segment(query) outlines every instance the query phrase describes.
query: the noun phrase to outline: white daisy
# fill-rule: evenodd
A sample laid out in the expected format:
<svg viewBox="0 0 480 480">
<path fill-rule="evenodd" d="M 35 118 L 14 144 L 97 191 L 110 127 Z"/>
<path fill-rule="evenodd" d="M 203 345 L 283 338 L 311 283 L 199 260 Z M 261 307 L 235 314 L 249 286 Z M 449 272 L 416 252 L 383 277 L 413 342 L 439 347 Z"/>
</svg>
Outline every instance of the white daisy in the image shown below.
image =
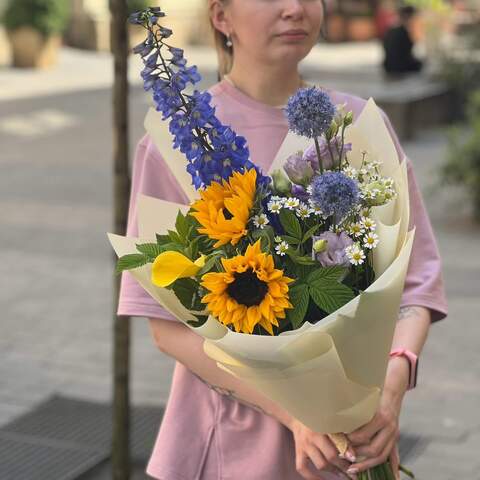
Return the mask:
<svg viewBox="0 0 480 480">
<path fill-rule="evenodd" d="M 301 218 L 301 219 L 305 219 L 309 217 L 313 212 L 313 211 L 309 206 L 304 203 L 299 203 L 301 204 L 297 207 L 296 212 L 297 216 Z"/>
<path fill-rule="evenodd" d="M 367 216 L 362 216 L 360 222 L 363 227 L 368 231 L 374 231 L 376 228 L 376 224 L 373 219 Z"/>
<path fill-rule="evenodd" d="M 283 202 L 281 200 L 273 199 L 273 196 L 272 199 L 268 202 L 267 206 L 268 210 L 272 213 L 279 213 L 281 210 L 283 206 Z"/>
<path fill-rule="evenodd" d="M 300 201 L 298 198 L 294 197 L 290 197 L 286 199 L 284 203 L 285 208 L 289 209 L 290 210 L 294 210 L 299 207 Z"/>
<path fill-rule="evenodd" d="M 276 253 L 280 256 L 285 256 L 289 248 L 289 246 L 287 242 L 285 241 L 281 241 L 275 248 Z"/>
<path fill-rule="evenodd" d="M 306 188 L 306 192 L 310 195 L 312 195 L 313 191 L 313 187 L 314 186 L 310 185 Z"/>
<path fill-rule="evenodd" d="M 360 237 L 364 232 L 365 234 L 365 229 L 362 223 L 361 223 L 355 222 L 357 223 L 352 223 L 349 227 L 349 233 L 355 237 Z"/>
<path fill-rule="evenodd" d="M 266 225 L 268 225 L 269 221 L 268 217 L 264 214 L 263 213 L 259 215 L 256 215 L 253 219 L 253 220 L 255 227 L 262 229 L 265 228 Z"/>
<path fill-rule="evenodd" d="M 353 244 L 352 246 L 346 247 L 345 252 L 351 264 L 356 265 L 360 265 L 364 263 L 366 257 L 364 252 L 360 247 L 358 244 Z"/>
<path fill-rule="evenodd" d="M 343 169 L 343 173 L 348 177 L 354 179 L 356 179 L 358 174 L 357 170 L 354 167 L 348 166 L 347 167 Z"/>
<path fill-rule="evenodd" d="M 367 249 L 372 249 L 376 248 L 379 242 L 379 238 L 378 235 L 370 231 L 364 239 L 364 247 L 369 248 Z"/>
<path fill-rule="evenodd" d="M 308 203 L 309 203 L 311 211 L 313 214 L 326 218 L 320 207 L 314 203 L 313 199 L 309 199 Z"/>
<path fill-rule="evenodd" d="M 370 214 L 370 208 L 368 207 L 363 207 L 362 209 L 361 207 L 359 212 L 361 217 L 368 217 Z"/>
</svg>

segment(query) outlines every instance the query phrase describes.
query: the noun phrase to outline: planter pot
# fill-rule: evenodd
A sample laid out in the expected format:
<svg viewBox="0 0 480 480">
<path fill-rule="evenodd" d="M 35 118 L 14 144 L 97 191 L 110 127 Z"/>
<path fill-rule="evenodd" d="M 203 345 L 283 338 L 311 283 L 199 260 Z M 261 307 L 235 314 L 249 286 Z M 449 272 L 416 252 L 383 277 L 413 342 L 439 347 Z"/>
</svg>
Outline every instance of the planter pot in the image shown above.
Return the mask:
<svg viewBox="0 0 480 480">
<path fill-rule="evenodd" d="M 8 37 L 11 44 L 12 56 L 12 63 L 14 67 L 29 68 L 47 68 L 57 63 L 58 55 L 58 51 L 62 41 L 60 35 L 43 36 L 39 31 L 29 27 L 23 27 L 8 32 Z"/>
<path fill-rule="evenodd" d="M 332 14 L 327 17 L 327 23 L 326 27 L 327 31 L 327 40 L 330 42 L 341 42 L 345 40 L 346 36 L 346 22 L 343 16 L 335 14 Z"/>
<path fill-rule="evenodd" d="M 347 25 L 347 34 L 349 39 L 353 41 L 365 41 L 373 39 L 377 37 L 377 31 L 374 20 L 369 17 L 360 17 L 356 18 L 349 18 Z"/>
</svg>

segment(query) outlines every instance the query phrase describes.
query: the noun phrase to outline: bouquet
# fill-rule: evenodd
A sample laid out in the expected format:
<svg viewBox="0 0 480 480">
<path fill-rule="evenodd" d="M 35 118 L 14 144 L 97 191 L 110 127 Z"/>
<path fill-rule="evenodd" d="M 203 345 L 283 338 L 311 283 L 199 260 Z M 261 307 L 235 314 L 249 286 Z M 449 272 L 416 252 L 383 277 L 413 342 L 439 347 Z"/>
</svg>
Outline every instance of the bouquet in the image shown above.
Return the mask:
<svg viewBox="0 0 480 480">
<path fill-rule="evenodd" d="M 148 113 L 145 125 L 191 202 L 185 206 L 142 195 L 138 200 L 139 239 L 108 234 L 118 256 L 117 273 L 128 270 L 158 303 L 204 338 L 204 350 L 222 368 L 258 389 L 315 432 L 329 434 L 342 454 L 347 450 L 346 434 L 368 422 L 375 413 L 379 401 L 414 234 L 409 228 L 409 205 L 406 162 L 401 162 L 377 105 L 370 99 L 357 119 L 342 105 L 334 105 L 325 91 L 315 87 L 302 88 L 289 99 L 285 112 L 290 130 L 268 173 L 261 172 L 251 159 L 246 140 L 218 120 L 208 92 L 186 92 L 187 84 L 196 85 L 201 78 L 195 66 L 188 67 L 182 51 L 166 43 L 172 31 L 157 23 L 164 14 L 158 7 L 133 14 L 130 20 L 147 28 L 147 39 L 134 50 L 144 58 L 144 89 L 152 91 L 156 108 Z M 360 475 L 366 478 L 394 478 L 388 463 Z M 174 142 L 166 146 L 167 125 Z"/>
</svg>

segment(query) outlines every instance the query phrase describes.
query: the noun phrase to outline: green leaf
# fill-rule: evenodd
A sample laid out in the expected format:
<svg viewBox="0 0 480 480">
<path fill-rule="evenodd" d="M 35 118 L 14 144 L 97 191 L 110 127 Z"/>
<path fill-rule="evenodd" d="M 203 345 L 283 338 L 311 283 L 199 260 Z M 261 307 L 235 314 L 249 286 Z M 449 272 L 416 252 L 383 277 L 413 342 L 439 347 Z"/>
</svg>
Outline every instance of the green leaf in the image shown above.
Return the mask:
<svg viewBox="0 0 480 480">
<path fill-rule="evenodd" d="M 142 254 L 128 254 L 119 258 L 116 265 L 116 271 L 115 269 L 116 274 L 120 274 L 122 271 L 137 268 L 146 265 L 149 261 L 148 257 Z"/>
<path fill-rule="evenodd" d="M 301 240 L 302 236 L 302 229 L 299 221 L 297 217 L 293 212 L 283 208 L 280 212 L 279 217 L 281 223 L 287 234 L 292 236 L 297 239 Z"/>
<path fill-rule="evenodd" d="M 302 239 L 302 243 L 303 243 L 310 239 L 320 227 L 319 225 L 315 225 L 309 229 L 304 235 Z"/>
<path fill-rule="evenodd" d="M 172 242 L 180 245 L 184 245 L 186 244 L 185 239 L 181 238 L 179 234 L 175 231 L 171 230 L 168 230 L 168 233 L 169 237 Z"/>
<path fill-rule="evenodd" d="M 299 328 L 302 324 L 304 320 L 308 307 L 309 301 L 309 290 L 307 284 L 299 284 L 294 286 L 289 289 L 289 299 L 294 308 L 286 310 L 287 319 L 292 325 L 294 329 Z"/>
<path fill-rule="evenodd" d="M 290 245 L 297 245 L 301 243 L 300 239 L 287 235 L 283 235 L 280 237 Z"/>
<path fill-rule="evenodd" d="M 207 273 L 212 269 L 215 264 L 216 260 L 221 256 L 220 254 L 216 254 L 209 257 L 205 263 L 205 264 L 198 272 L 196 276 L 200 277 Z"/>
<path fill-rule="evenodd" d="M 170 237 L 171 236 L 167 235 L 156 234 L 156 240 L 159 245 L 162 245 L 171 241 Z"/>
<path fill-rule="evenodd" d="M 152 261 L 159 255 L 164 252 L 164 249 L 157 244 L 155 243 L 147 243 L 145 244 L 136 244 L 137 250 L 143 254 L 149 257 Z"/>
<path fill-rule="evenodd" d="M 355 297 L 354 293 L 350 288 L 343 284 L 336 282 L 327 281 L 323 279 L 321 279 L 309 285 L 309 289 L 310 295 L 317 306 L 326 312 L 331 313 L 340 308 Z"/>
<path fill-rule="evenodd" d="M 285 253 L 293 260 L 293 262 L 299 265 L 303 265 L 307 266 L 312 265 L 316 265 L 319 263 L 315 260 L 312 260 L 312 258 L 308 256 L 303 256 L 299 255 L 294 251 L 290 249 Z"/>
<path fill-rule="evenodd" d="M 177 216 L 175 226 L 178 235 L 183 239 L 187 240 L 189 237 L 190 229 L 190 225 L 188 220 L 186 216 L 182 214 L 182 213 L 179 209 Z"/>
<path fill-rule="evenodd" d="M 337 282 L 342 277 L 346 270 L 343 266 L 333 266 L 329 267 L 319 268 L 310 273 L 307 278 L 307 283 L 310 284 L 319 280 L 323 279 L 330 282 Z"/>
<path fill-rule="evenodd" d="M 175 281 L 172 286 L 172 289 L 177 297 L 179 299 L 183 306 L 190 310 L 203 310 L 205 307 L 200 301 L 198 294 L 198 282 L 191 278 L 183 278 Z"/>
</svg>

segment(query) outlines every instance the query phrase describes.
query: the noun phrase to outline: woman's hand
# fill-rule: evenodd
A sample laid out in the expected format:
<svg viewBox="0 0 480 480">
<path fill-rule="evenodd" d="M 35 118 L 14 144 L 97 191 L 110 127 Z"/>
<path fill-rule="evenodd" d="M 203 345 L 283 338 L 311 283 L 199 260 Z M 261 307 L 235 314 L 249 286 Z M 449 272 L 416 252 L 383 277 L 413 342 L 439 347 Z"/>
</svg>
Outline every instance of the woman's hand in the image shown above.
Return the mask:
<svg viewBox="0 0 480 480">
<path fill-rule="evenodd" d="M 397 446 L 399 435 L 399 419 L 403 399 L 408 383 L 408 362 L 402 358 L 395 358 L 390 360 L 384 389 L 378 411 L 369 423 L 349 434 L 348 437 L 358 458 L 365 458 L 351 466 L 347 473 L 358 473 L 390 460 L 395 477 L 399 479 L 399 462 Z"/>
<path fill-rule="evenodd" d="M 338 450 L 327 435 L 318 434 L 307 427 L 297 420 L 293 420 L 292 424 L 290 428 L 293 434 L 295 442 L 296 464 L 296 468 L 299 474 L 306 480 L 322 480 L 324 477 L 320 474 L 323 472 L 328 472 L 343 476 L 345 478 L 354 478 L 354 476 L 349 477 L 345 472 L 350 467 L 351 463 L 339 457 Z M 355 460 L 350 448 L 345 457 Z M 310 461 L 316 467 L 316 473 L 309 465 Z"/>
<path fill-rule="evenodd" d="M 398 423 L 400 410 L 386 402 L 382 402 L 381 406 L 372 420 L 364 426 L 347 435 L 355 451 L 357 457 L 365 459 L 351 465 L 348 473 L 358 473 L 383 463 L 391 456 L 395 456 L 399 434 L 399 428 Z M 398 476 L 398 461 L 397 463 L 395 475 Z M 392 466 L 395 470 L 395 461 Z"/>
</svg>

